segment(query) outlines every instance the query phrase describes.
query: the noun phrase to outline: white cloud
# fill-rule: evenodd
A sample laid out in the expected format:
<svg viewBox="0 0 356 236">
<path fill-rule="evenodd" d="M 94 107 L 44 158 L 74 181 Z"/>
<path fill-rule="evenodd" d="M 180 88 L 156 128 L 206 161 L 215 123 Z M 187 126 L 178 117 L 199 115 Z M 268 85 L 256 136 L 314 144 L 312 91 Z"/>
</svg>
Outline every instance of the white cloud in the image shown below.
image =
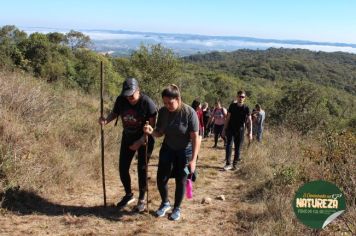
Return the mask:
<svg viewBox="0 0 356 236">
<path fill-rule="evenodd" d="M 263 42 L 234 39 L 212 38 L 206 37 L 206 39 L 202 38 L 196 39 L 194 35 L 184 35 L 184 37 L 172 35 L 162 34 L 163 35 L 148 33 L 123 33 L 119 32 L 115 33 L 104 31 L 88 31 L 82 30 L 83 34 L 89 35 L 92 40 L 100 41 L 100 44 L 113 49 L 117 48 L 118 45 L 125 45 L 131 40 L 135 40 L 140 42 L 161 43 L 169 47 L 179 48 L 180 47 L 184 48 L 195 47 L 202 47 L 202 49 L 215 50 L 235 50 L 243 48 L 250 49 L 264 49 L 272 47 L 277 48 L 297 48 L 306 49 L 314 51 L 319 51 L 332 52 L 339 51 L 352 53 L 356 53 L 356 48 L 349 46 L 340 46 L 304 44 L 298 44 L 271 42 Z M 46 33 L 53 32 L 67 33 L 69 30 L 45 28 L 29 28 L 23 30 L 29 34 L 36 32 Z M 104 42 L 107 40 L 117 40 L 117 43 L 109 42 Z"/>
</svg>

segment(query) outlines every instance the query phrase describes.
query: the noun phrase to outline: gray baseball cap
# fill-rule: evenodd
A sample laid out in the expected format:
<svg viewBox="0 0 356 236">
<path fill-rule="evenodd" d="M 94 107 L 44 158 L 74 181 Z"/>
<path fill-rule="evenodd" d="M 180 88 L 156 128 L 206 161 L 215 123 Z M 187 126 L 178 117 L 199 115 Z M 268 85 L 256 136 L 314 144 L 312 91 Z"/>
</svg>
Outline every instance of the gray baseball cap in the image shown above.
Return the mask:
<svg viewBox="0 0 356 236">
<path fill-rule="evenodd" d="M 128 78 L 124 81 L 123 85 L 121 95 L 126 97 L 129 96 L 133 95 L 135 91 L 137 91 L 139 87 L 138 85 L 138 81 L 134 78 Z"/>
</svg>

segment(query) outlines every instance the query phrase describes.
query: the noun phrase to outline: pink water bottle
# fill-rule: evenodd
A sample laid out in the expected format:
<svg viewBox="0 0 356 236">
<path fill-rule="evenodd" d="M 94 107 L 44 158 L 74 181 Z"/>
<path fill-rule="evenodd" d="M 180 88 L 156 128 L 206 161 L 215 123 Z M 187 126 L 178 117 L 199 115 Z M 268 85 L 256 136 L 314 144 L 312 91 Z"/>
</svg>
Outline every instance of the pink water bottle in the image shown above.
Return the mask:
<svg viewBox="0 0 356 236">
<path fill-rule="evenodd" d="M 192 180 L 188 178 L 186 184 L 186 198 L 188 199 L 192 199 L 193 195 L 193 185 Z"/>
</svg>

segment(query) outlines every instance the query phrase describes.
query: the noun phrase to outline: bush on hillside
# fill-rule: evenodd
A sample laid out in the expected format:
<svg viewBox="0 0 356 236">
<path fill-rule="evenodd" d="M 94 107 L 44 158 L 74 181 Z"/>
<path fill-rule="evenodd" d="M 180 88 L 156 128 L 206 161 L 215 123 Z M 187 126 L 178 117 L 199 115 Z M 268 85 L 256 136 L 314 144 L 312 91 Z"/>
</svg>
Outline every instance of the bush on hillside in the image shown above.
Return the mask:
<svg viewBox="0 0 356 236">
<path fill-rule="evenodd" d="M 137 77 L 140 83 L 141 88 L 152 98 L 157 102 L 161 102 L 161 91 L 168 85 L 172 83 L 177 83 L 177 79 L 179 78 L 181 66 L 181 62 L 173 52 L 171 49 L 166 48 L 159 44 L 147 47 L 143 45 L 136 51 L 132 55 L 130 59 L 131 63 L 135 69 L 133 77 Z"/>
<path fill-rule="evenodd" d="M 326 106 L 326 101 L 325 96 L 322 91 L 312 84 L 308 83 L 301 83 L 303 82 L 286 86 L 283 90 L 283 94 L 280 100 L 277 101 L 274 108 L 271 112 L 270 118 L 275 125 L 286 125 L 304 134 L 318 129 L 329 122 L 330 119 L 328 110 Z"/>
<path fill-rule="evenodd" d="M 320 169 L 319 173 L 316 177 L 330 181 L 339 186 L 346 196 L 348 207 L 356 207 L 356 174 L 355 170 L 356 162 L 356 136 L 350 132 L 337 133 L 333 130 L 322 135 L 320 139 L 322 145 L 319 149 L 307 148 L 304 153 L 304 156 L 310 160 Z"/>
</svg>

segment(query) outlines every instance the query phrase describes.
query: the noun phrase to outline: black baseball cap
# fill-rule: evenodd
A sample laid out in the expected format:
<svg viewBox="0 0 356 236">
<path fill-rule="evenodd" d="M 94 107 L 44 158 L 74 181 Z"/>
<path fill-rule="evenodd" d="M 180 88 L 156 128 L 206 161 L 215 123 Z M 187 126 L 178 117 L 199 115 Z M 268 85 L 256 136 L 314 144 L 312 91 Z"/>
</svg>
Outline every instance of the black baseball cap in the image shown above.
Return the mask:
<svg viewBox="0 0 356 236">
<path fill-rule="evenodd" d="M 121 95 L 126 97 L 129 96 L 133 95 L 135 91 L 137 91 L 139 87 L 138 85 L 138 81 L 134 78 L 128 78 L 124 81 L 123 85 Z"/>
</svg>

